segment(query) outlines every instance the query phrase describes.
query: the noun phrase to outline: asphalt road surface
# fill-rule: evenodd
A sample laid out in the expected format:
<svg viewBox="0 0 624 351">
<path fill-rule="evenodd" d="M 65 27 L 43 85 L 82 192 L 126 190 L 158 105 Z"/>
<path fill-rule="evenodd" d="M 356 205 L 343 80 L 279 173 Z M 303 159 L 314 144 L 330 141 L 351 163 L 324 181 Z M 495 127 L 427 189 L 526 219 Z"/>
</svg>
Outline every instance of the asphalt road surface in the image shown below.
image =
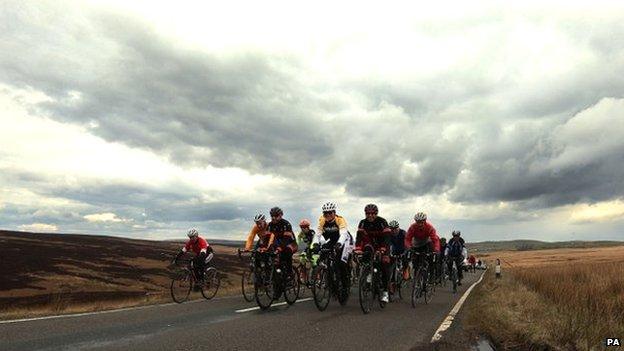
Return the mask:
<svg viewBox="0 0 624 351">
<path fill-rule="evenodd" d="M 87 315 L 0 324 L 0 350 L 201 350 L 206 349 L 229 350 L 281 350 L 304 349 L 340 350 L 351 349 L 373 349 L 404 350 L 428 344 L 439 325 L 466 289 L 479 278 L 481 272 L 474 274 L 466 273 L 464 283 L 456 294 L 452 294 L 449 288 L 438 288 L 429 304 L 422 303 L 413 309 L 408 299 L 391 303 L 382 310 L 376 303 L 370 314 L 364 315 L 360 309 L 355 288 L 347 305 L 342 307 L 333 299 L 325 312 L 319 312 L 312 301 L 306 298 L 292 306 L 280 305 L 263 312 L 253 308 L 255 304 L 245 302 L 241 296 L 224 297 L 210 301 L 190 302 L 179 305 L 173 304 Z M 304 296 L 311 296 L 308 290 Z"/>
</svg>

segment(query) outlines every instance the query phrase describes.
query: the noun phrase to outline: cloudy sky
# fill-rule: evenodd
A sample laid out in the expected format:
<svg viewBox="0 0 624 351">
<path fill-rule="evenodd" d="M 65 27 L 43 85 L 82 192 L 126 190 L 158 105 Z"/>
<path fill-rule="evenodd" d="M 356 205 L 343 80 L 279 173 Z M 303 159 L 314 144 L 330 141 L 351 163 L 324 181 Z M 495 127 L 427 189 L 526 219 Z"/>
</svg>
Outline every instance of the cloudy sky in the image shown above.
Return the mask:
<svg viewBox="0 0 624 351">
<path fill-rule="evenodd" d="M 425 211 L 442 235 L 459 228 L 470 241 L 528 238 L 548 240 L 624 239 L 624 5 L 620 2 L 501 2 L 437 2 L 433 5 L 378 4 L 315 2 L 299 7 L 290 2 L 221 2 L 217 4 L 143 1 L 131 2 L 0 1 L 0 229 L 68 233 L 105 234 L 154 239 L 183 237 L 188 226 L 196 226 L 209 238 L 243 238 L 255 213 L 279 204 L 293 224 L 303 217 L 318 219 L 322 202 L 332 200 L 354 229 L 367 202 L 378 203 L 382 216 L 408 226 L 415 211 Z"/>
</svg>

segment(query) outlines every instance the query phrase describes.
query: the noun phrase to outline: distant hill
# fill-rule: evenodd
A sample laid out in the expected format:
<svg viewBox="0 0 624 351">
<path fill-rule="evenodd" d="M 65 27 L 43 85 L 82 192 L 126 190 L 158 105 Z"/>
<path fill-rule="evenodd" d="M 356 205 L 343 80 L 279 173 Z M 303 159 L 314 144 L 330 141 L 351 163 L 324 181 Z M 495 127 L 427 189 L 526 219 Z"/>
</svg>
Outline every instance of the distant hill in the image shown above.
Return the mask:
<svg viewBox="0 0 624 351">
<path fill-rule="evenodd" d="M 516 251 L 542 250 L 547 249 L 572 248 L 590 248 L 599 247 L 620 246 L 624 246 L 624 241 L 571 241 L 549 242 L 534 240 L 514 240 L 510 241 L 490 241 L 467 243 L 467 247 L 472 251 L 480 252 L 499 251 L 507 250 Z"/>
</svg>

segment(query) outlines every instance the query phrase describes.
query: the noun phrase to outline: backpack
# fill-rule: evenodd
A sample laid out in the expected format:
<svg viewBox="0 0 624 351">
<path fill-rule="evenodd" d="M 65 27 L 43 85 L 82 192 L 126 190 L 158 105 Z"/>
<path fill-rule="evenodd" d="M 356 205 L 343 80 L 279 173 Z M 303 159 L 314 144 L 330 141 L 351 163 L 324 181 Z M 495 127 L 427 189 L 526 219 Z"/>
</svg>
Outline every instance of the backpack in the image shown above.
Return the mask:
<svg viewBox="0 0 624 351">
<path fill-rule="evenodd" d="M 458 240 L 451 240 L 447 245 L 449 249 L 449 255 L 452 257 L 458 257 L 462 255 L 463 247 L 462 243 Z"/>
</svg>

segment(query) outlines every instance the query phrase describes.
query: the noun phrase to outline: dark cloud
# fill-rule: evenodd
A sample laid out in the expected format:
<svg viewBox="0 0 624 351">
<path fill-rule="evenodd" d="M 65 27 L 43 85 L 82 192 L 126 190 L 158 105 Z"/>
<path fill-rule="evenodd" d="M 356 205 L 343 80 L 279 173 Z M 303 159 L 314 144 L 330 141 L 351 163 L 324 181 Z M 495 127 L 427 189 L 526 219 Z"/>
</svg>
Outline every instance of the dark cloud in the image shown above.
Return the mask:
<svg viewBox="0 0 624 351">
<path fill-rule="evenodd" d="M 58 121 L 82 125 L 99 137 L 157 153 L 182 166 L 240 167 L 256 174 L 274 174 L 292 182 L 346 189 L 348 196 L 379 197 L 389 201 L 416 196 L 448 194 L 452 200 L 465 203 L 511 202 L 542 207 L 623 197 L 624 112 L 620 98 L 624 95 L 624 47 L 619 45 L 624 37 L 622 22 L 599 24 L 581 31 L 564 25 L 563 32 L 584 56 L 562 59 L 563 70 L 541 71 L 540 55 L 526 52 L 536 68 L 522 66 L 513 42 L 507 43 L 505 33 L 490 33 L 492 40 L 483 56 L 471 57 L 443 73 L 391 79 L 374 75 L 329 83 L 317 78 L 301 57 L 271 54 L 257 50 L 218 53 L 194 50 L 161 35 L 142 21 L 115 13 L 95 13 L 50 3 L 40 6 L 25 4 L 12 6 L 0 14 L 0 82 L 14 87 L 29 88 L 45 93 L 51 100 L 27 106 Z M 10 179 L 44 196 L 67 199 L 86 206 L 70 212 L 80 214 L 112 212 L 121 217 L 143 222 L 142 215 L 159 222 L 190 222 L 243 220 L 259 209 L 272 205 L 262 202 L 204 201 L 189 185 L 165 189 L 121 182 L 71 184 L 25 173 Z M 274 191 L 291 208 L 306 195 L 306 190 L 292 186 Z M 51 222 L 56 214 L 35 216 L 33 208 L 21 214 L 14 208 L 5 215 Z M 467 28 L 459 23 L 455 29 L 432 28 L 439 35 Z M 305 216 L 307 209 L 298 207 L 292 217 Z M 495 18 L 487 21 L 489 26 L 498 26 L 504 21 Z M 44 12 L 53 19 L 47 22 L 38 20 Z"/>
<path fill-rule="evenodd" d="M 624 197 L 624 99 L 604 99 L 599 103 L 576 115 L 565 123 L 530 137 L 525 129 L 512 132 L 515 136 L 507 136 L 511 140 L 520 137 L 514 145 L 515 154 L 506 152 L 481 153 L 471 165 L 470 172 L 454 190 L 454 199 L 458 201 L 471 202 L 506 201 L 530 201 L 531 205 L 550 207 L 581 202 L 595 202 Z"/>
</svg>

